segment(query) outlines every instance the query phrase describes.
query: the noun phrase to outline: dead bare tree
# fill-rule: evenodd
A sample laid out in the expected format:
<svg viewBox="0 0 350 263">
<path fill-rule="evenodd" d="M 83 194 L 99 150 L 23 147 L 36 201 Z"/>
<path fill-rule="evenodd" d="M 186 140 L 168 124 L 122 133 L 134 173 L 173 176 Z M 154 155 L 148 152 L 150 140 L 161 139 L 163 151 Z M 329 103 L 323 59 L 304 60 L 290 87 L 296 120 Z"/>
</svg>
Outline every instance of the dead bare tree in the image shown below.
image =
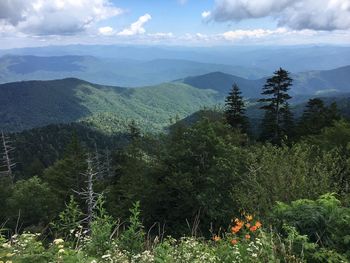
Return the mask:
<svg viewBox="0 0 350 263">
<path fill-rule="evenodd" d="M 11 153 L 16 149 L 11 145 L 11 141 L 9 137 L 5 135 L 3 131 L 1 131 L 2 148 L 2 158 L 4 163 L 1 167 L 7 169 L 3 172 L 0 173 L 3 174 L 7 175 L 10 179 L 13 184 L 14 181 L 14 177 L 13 170 L 16 165 L 16 164 L 11 156 Z"/>
<path fill-rule="evenodd" d="M 82 174 L 86 179 L 85 183 L 86 181 L 87 186 L 86 188 L 81 190 L 82 191 L 75 191 L 86 202 L 87 206 L 87 212 L 86 217 L 82 220 L 87 223 L 88 227 L 89 231 L 90 230 L 91 222 L 93 221 L 94 213 L 97 203 L 100 194 L 94 192 L 94 183 L 98 174 L 94 166 L 94 158 L 89 153 L 86 159 L 87 164 L 87 168 L 86 172 Z"/>
</svg>

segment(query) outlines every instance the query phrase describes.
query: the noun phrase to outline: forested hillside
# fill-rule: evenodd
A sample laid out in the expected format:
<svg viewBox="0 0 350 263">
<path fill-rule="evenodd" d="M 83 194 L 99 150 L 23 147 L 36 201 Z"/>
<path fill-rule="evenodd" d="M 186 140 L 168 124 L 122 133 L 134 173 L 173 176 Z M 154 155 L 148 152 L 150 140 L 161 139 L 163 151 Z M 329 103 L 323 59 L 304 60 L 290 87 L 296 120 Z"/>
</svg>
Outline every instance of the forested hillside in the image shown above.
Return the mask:
<svg viewBox="0 0 350 263">
<path fill-rule="evenodd" d="M 175 120 L 185 118 L 191 114 L 205 107 L 212 107 L 216 105 L 223 105 L 224 99 L 230 89 L 232 83 L 236 83 L 241 88 L 243 96 L 249 100 L 248 115 L 253 119 L 261 120 L 261 115 L 255 109 L 260 106 L 255 101 L 260 95 L 261 88 L 267 79 L 250 80 L 219 72 L 215 72 L 204 75 L 191 77 L 169 83 L 133 89 L 99 85 L 73 78 L 49 81 L 28 81 L 9 83 L 0 85 L 0 128 L 6 131 L 18 131 L 43 126 L 54 123 L 66 123 L 80 121 L 84 121 L 104 132 L 111 133 L 115 131 L 125 131 L 128 124 L 131 120 L 135 120 L 141 126 L 143 131 L 161 131 Z M 341 98 L 343 102 L 339 104 L 340 109 L 346 111 L 347 100 L 350 87 L 350 67 L 344 67 L 329 71 L 308 72 L 292 75 L 294 79 L 293 86 L 290 92 L 293 96 L 291 103 L 298 117 L 305 101 L 312 97 L 329 97 L 332 102 Z"/>
<path fill-rule="evenodd" d="M 0 127 L 7 131 L 15 131 L 48 125 L 54 123 L 64 123 L 85 120 L 94 124 L 103 131 L 125 130 L 128 122 L 134 120 L 142 125 L 145 130 L 159 130 L 171 123 L 170 119 L 175 117 L 182 118 L 198 110 L 202 107 L 215 105 L 219 101 L 214 90 L 200 90 L 185 84 L 177 83 L 169 83 L 137 89 L 130 89 L 92 84 L 78 79 L 65 79 L 52 81 L 34 81 L 11 83 L 0 85 Z"/>
<path fill-rule="evenodd" d="M 125 123 L 125 133 L 102 132 L 89 121 L 69 124 L 58 124 L 13 134 L 1 133 L 1 159 L 0 196 L 3 205 L 0 211 L 1 233 L 0 260 L 19 262 L 243 262 L 348 262 L 350 258 L 348 246 L 350 211 L 349 165 L 350 123 L 347 116 L 349 99 L 345 98 L 310 98 L 300 108 L 297 117 L 290 105 L 293 79 L 287 71 L 279 69 L 266 81 L 254 106 L 261 122 L 257 124 L 248 114 L 249 108 L 239 86 L 234 83 L 224 99 L 224 106 L 202 110 L 172 125 L 163 133 L 148 133 L 141 130 L 143 125 L 131 120 Z M 44 96 L 46 89 L 58 96 L 50 104 L 69 108 L 58 99 L 68 101 L 72 93 L 79 94 L 79 103 L 89 109 L 116 106 L 108 103 L 117 100 L 119 104 L 128 98 L 157 103 L 161 97 L 175 111 L 171 95 L 178 98 L 180 89 L 202 101 L 198 92 L 207 92 L 208 98 L 218 95 L 211 90 L 202 90 L 183 84 L 172 84 L 135 90 L 95 85 L 75 79 L 46 82 L 30 82 L 39 92 L 35 94 Z M 17 98 L 25 111 L 28 82 L 6 84 L 8 97 L 19 87 L 23 95 Z M 155 98 L 150 91 L 156 90 L 159 97 Z M 114 119 L 106 117 L 106 124 Z"/>
</svg>

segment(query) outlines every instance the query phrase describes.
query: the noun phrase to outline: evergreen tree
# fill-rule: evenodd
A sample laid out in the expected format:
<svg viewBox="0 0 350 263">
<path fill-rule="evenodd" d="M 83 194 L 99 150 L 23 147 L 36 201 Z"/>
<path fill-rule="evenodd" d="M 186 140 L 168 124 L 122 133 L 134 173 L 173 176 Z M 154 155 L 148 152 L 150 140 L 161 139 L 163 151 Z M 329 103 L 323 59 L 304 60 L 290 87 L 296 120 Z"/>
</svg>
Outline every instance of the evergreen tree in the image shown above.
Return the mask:
<svg viewBox="0 0 350 263">
<path fill-rule="evenodd" d="M 336 103 L 332 103 L 329 107 L 325 106 L 323 100 L 316 98 L 314 99 L 310 99 L 307 104 L 302 116 L 298 125 L 298 135 L 301 136 L 310 135 L 314 135 L 319 134 L 324 127 L 331 126 L 334 120 L 339 120 L 340 118 L 337 108 Z"/>
<path fill-rule="evenodd" d="M 281 68 L 277 71 L 274 74 L 271 78 L 267 79 L 266 83 L 263 89 L 262 95 L 269 96 L 268 98 L 264 98 L 259 100 L 259 102 L 263 102 L 264 104 L 261 109 L 265 110 L 265 115 L 262 124 L 262 128 L 261 139 L 270 141 L 273 143 L 279 144 L 284 136 L 288 134 L 285 133 L 288 127 L 286 125 L 286 117 L 288 120 L 289 125 L 291 125 L 292 116 L 289 108 L 288 101 L 292 97 L 287 93 L 292 84 L 292 80 L 289 76 L 289 72 Z"/>
<path fill-rule="evenodd" d="M 225 116 L 228 124 L 233 128 L 239 129 L 243 131 L 243 132 L 247 132 L 248 128 L 248 120 L 245 114 L 246 109 L 245 108 L 245 104 L 241 95 L 241 91 L 236 83 L 234 83 L 230 92 L 225 101 Z"/>
<path fill-rule="evenodd" d="M 282 128 L 283 134 L 287 136 L 288 139 L 292 139 L 295 135 L 295 125 L 294 116 L 291 110 L 288 102 L 286 102 L 285 107 L 282 108 Z"/>
</svg>

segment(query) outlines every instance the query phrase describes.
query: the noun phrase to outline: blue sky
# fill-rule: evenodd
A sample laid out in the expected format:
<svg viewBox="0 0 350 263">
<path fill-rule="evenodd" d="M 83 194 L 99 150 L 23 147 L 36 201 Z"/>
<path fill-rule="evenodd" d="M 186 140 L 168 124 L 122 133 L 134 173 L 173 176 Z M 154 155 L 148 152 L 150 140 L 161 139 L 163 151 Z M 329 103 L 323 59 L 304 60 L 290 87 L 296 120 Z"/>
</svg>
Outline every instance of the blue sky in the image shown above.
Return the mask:
<svg viewBox="0 0 350 263">
<path fill-rule="evenodd" d="M 124 44 L 213 46 L 218 45 L 283 45 L 306 44 L 337 44 L 346 45 L 350 44 L 350 0 L 195 0 L 13 0 L 9 1 L 0 1 L 0 35 L 1 39 L 0 48 L 65 44 Z"/>
</svg>

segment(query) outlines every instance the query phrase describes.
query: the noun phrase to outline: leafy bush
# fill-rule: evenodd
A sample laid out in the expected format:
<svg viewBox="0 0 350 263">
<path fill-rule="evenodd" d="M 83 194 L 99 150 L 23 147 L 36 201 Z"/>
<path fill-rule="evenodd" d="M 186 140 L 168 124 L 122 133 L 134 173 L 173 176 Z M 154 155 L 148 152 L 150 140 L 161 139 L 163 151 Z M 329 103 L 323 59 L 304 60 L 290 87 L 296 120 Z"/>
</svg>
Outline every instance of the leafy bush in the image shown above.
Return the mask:
<svg viewBox="0 0 350 263">
<path fill-rule="evenodd" d="M 321 258 L 326 257 L 325 254 L 326 248 L 328 254 L 341 253 L 347 253 L 348 259 L 350 259 L 349 247 L 350 245 L 350 231 L 349 227 L 350 217 L 350 208 L 342 206 L 340 201 L 336 198 L 334 194 L 325 194 L 315 201 L 306 199 L 299 200 L 292 202 L 289 205 L 285 203 L 279 202 L 273 211 L 273 215 L 277 224 L 282 232 L 281 225 L 287 224 L 296 228 L 301 235 L 306 235 L 310 240 L 312 242 L 323 248 L 316 256 Z"/>
<path fill-rule="evenodd" d="M 90 228 L 91 233 L 86 238 L 86 248 L 87 252 L 91 255 L 95 255 L 100 256 L 104 254 L 112 248 L 112 240 L 111 236 L 113 229 L 114 225 L 113 218 L 107 214 L 103 206 L 104 202 L 102 197 L 99 197 L 96 206 L 96 210 L 94 214 L 94 219 L 91 223 Z"/>
<path fill-rule="evenodd" d="M 52 229 L 54 230 L 56 237 L 62 237 L 66 240 L 70 240 L 73 241 L 76 239 L 75 234 L 78 231 L 80 231 L 81 223 L 80 225 L 82 218 L 83 214 L 76 201 L 75 201 L 73 196 L 71 196 L 70 199 L 69 203 L 66 205 L 66 209 L 59 214 L 59 219 L 51 223 Z"/>
<path fill-rule="evenodd" d="M 140 203 L 141 202 L 137 201 L 130 210 L 131 215 L 130 215 L 128 228 L 122 233 L 118 242 L 121 249 L 129 252 L 132 254 L 136 254 L 142 252 L 143 248 L 144 248 L 145 236 L 144 228 L 141 221 L 140 220 Z"/>
</svg>

